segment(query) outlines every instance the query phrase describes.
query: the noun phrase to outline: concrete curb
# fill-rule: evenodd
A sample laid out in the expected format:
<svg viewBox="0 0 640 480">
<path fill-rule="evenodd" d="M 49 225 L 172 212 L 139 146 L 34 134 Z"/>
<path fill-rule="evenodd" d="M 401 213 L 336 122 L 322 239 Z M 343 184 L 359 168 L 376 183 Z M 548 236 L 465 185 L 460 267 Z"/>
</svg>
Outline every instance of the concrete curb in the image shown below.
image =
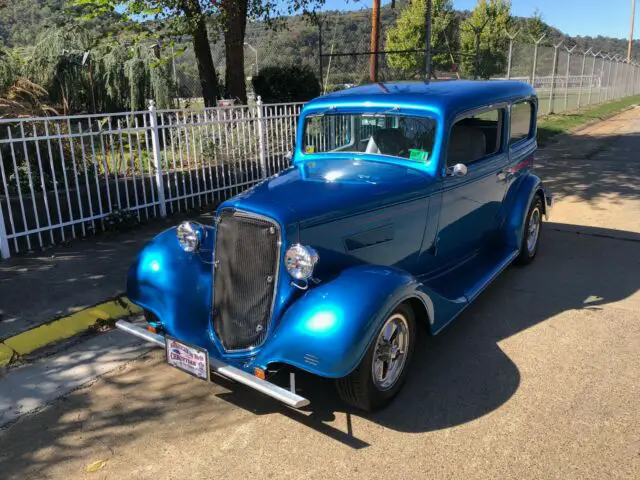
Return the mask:
<svg viewBox="0 0 640 480">
<path fill-rule="evenodd" d="M 0 367 L 6 367 L 20 358 L 42 348 L 69 338 L 87 331 L 97 326 L 112 322 L 120 318 L 140 313 L 142 309 L 132 303 L 124 296 L 120 296 L 113 299 L 85 309 L 67 316 L 59 318 L 7 338 L 0 342 Z"/>
</svg>

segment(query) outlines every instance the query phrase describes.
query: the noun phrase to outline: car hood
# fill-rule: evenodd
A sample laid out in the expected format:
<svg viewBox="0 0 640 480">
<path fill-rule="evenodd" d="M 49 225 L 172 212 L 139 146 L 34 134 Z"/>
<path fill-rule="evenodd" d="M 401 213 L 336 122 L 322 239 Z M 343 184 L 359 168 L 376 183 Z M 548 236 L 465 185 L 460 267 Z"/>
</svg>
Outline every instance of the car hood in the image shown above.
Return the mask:
<svg viewBox="0 0 640 480">
<path fill-rule="evenodd" d="M 283 225 L 289 225 L 296 222 L 303 226 L 316 224 L 409 199 L 428 194 L 428 186 L 433 183 L 433 177 L 420 170 L 383 161 L 360 160 L 352 157 L 332 157 L 328 159 L 309 161 L 290 168 L 262 182 L 223 204 L 221 208 L 230 207 L 254 212 L 275 218 Z"/>
</svg>

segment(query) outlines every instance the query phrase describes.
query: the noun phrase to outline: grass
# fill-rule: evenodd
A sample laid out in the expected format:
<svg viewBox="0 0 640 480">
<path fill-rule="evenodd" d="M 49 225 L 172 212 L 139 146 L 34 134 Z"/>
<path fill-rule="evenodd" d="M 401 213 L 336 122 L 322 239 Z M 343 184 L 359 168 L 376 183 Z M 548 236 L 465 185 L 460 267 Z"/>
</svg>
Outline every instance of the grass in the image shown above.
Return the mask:
<svg viewBox="0 0 640 480">
<path fill-rule="evenodd" d="M 569 113 L 559 114 L 555 114 L 543 117 L 538 120 L 538 141 L 540 145 L 544 145 L 553 137 L 559 134 L 570 132 L 580 127 L 585 126 L 594 122 L 609 118 L 622 111 L 634 105 L 640 103 L 640 95 L 636 95 L 605 103 L 586 109 Z"/>
</svg>

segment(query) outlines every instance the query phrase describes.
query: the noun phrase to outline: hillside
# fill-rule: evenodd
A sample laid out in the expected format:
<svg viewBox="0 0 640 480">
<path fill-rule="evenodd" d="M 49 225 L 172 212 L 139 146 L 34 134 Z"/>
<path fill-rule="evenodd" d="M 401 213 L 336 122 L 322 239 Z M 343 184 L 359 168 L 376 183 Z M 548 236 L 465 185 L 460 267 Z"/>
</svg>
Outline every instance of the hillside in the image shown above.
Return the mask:
<svg viewBox="0 0 640 480">
<path fill-rule="evenodd" d="M 78 21 L 80 10 L 66 7 L 67 0 L 4 0 L 5 7 L 0 8 L 0 39 L 5 47 L 17 47 L 33 45 L 37 34 L 44 29 Z M 266 28 L 263 24 L 249 24 L 247 30 L 247 42 L 263 46 L 266 51 L 265 62 L 270 63 L 269 55 L 273 54 L 280 62 L 295 63 L 307 60 L 317 54 L 318 29 L 302 16 L 294 16 L 283 19 L 276 30 Z M 326 54 L 333 44 L 335 51 L 349 52 L 354 51 L 368 51 L 370 34 L 370 9 L 364 9 L 353 11 L 331 11 L 320 14 L 324 25 L 323 46 Z M 544 44 L 550 44 L 565 36 L 567 44 L 577 44 L 579 48 L 588 47 L 614 54 L 626 54 L 627 40 L 600 36 L 596 37 L 582 36 L 570 37 L 555 28 L 544 25 L 549 34 Z M 387 5 L 382 8 L 381 17 L 383 37 L 385 29 L 395 21 L 406 0 L 398 0 L 394 10 Z M 104 32 L 114 27 L 119 20 L 115 12 L 113 17 L 105 18 L 92 22 L 92 26 Z M 634 45 L 634 57 L 640 60 L 640 40 L 635 40 Z M 527 19 L 516 17 L 514 31 Z M 214 51 L 221 49 L 218 41 L 213 44 Z M 469 12 L 459 12 L 461 17 L 465 17 Z M 270 52 L 268 46 L 274 51 Z"/>
<path fill-rule="evenodd" d="M 319 72 L 319 49 L 325 54 L 369 52 L 371 16 L 370 8 L 351 11 L 327 11 L 318 15 L 322 25 L 322 43 L 320 48 L 318 25 L 301 15 L 281 18 L 273 25 L 256 22 L 248 22 L 245 41 L 258 51 L 257 66 L 255 52 L 249 48 L 245 49 L 245 71 L 247 76 L 253 75 L 257 69 L 268 65 L 305 64 Z M 91 21 L 81 20 L 83 14 L 79 8 L 69 8 L 67 0 L 3 0 L 0 4 L 0 40 L 5 49 L 19 49 L 17 57 L 26 58 L 36 44 L 36 37 L 48 28 L 83 23 L 97 38 L 110 31 L 112 40 L 117 39 L 119 44 L 129 44 L 123 19 L 116 14 Z M 176 95 L 183 98 L 199 97 L 201 93 L 196 63 L 190 41 L 185 38 L 172 47 L 166 41 L 160 54 L 163 60 L 170 62 L 172 75 L 174 71 L 177 88 Z M 325 82 L 335 84 L 359 82 L 368 79 L 368 55 L 326 57 L 322 68 Z M 626 40 L 598 36 L 600 37 L 566 37 L 565 45 L 577 44 L 580 49 L 590 48 L 613 54 L 626 55 Z M 539 50 L 538 69 L 543 75 L 550 71 L 554 51 L 548 46 L 559 41 L 563 36 L 562 32 L 542 22 L 538 28 L 548 34 Z M 520 34 L 518 41 L 528 43 L 515 46 L 512 76 L 530 75 L 532 52 L 529 35 Z M 395 10 L 386 4 L 381 10 L 381 49 L 385 49 L 386 32 L 395 22 L 407 0 L 397 0 Z M 210 36 L 213 58 L 219 75 L 224 76 L 224 43 L 220 34 L 211 27 Z M 511 30 L 526 30 L 525 26 L 532 19 L 514 18 Z M 158 32 L 167 26 L 161 23 L 149 23 L 141 26 Z M 580 61 L 574 56 L 570 74 L 580 74 Z M 634 58 L 640 61 L 640 39 L 634 42 Z M 460 11 L 458 20 L 462 21 L 470 12 Z M 380 75 L 385 79 L 383 58 Z M 332 79 L 327 80 L 329 71 Z"/>
<path fill-rule="evenodd" d="M 4 0 L 0 10 L 0 40 L 4 47 L 28 47 L 35 44 L 37 36 L 45 29 L 81 22 L 98 33 L 103 33 L 115 26 L 119 20 L 117 13 L 94 21 L 79 20 L 82 14 L 82 9 L 78 7 L 73 8 L 67 7 L 67 0 Z"/>
</svg>

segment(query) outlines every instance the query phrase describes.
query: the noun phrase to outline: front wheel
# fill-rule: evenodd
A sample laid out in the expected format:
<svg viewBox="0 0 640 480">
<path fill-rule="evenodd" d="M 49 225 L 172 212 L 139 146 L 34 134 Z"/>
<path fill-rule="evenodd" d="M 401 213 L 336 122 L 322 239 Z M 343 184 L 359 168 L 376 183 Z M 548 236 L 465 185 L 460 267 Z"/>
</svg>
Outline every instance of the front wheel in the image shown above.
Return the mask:
<svg viewBox="0 0 640 480">
<path fill-rule="evenodd" d="M 407 304 L 400 304 L 385 321 L 357 368 L 349 375 L 336 381 L 338 392 L 344 401 L 356 407 L 366 411 L 372 411 L 386 406 L 400 390 L 404 382 L 414 347 L 416 336 L 415 316 L 413 311 Z"/>
<path fill-rule="evenodd" d="M 533 261 L 537 253 L 542 225 L 543 206 L 541 197 L 536 195 L 530 207 L 526 218 L 520 250 L 516 262 L 521 265 L 525 265 Z"/>
</svg>

